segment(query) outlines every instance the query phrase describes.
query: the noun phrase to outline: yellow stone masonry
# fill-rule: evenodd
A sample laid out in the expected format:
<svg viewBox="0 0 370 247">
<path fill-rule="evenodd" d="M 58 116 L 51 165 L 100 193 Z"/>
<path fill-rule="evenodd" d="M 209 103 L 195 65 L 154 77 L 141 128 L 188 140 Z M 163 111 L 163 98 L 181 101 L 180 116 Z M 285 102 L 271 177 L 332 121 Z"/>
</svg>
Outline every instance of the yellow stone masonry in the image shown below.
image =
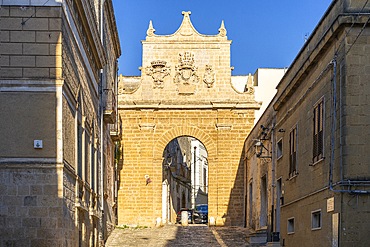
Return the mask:
<svg viewBox="0 0 370 247">
<path fill-rule="evenodd" d="M 227 39 L 225 27 L 223 21 L 217 35 L 202 35 L 197 32 L 190 21 L 190 12 L 183 12 L 184 18 L 180 28 L 172 35 L 155 35 L 153 24 L 149 24 L 146 40 L 142 41 L 143 47 L 143 65 L 141 69 L 141 77 L 119 77 L 119 113 L 122 119 L 123 135 L 124 161 L 120 171 L 120 182 L 118 196 L 118 224 L 133 224 L 154 226 L 157 218 L 162 217 L 162 172 L 163 152 L 167 144 L 175 138 L 182 136 L 193 136 L 203 143 L 208 153 L 209 179 L 208 183 L 209 189 L 208 199 L 209 209 L 209 217 L 214 217 L 217 225 L 243 225 L 244 203 L 244 194 L 243 182 L 244 176 L 243 143 L 253 125 L 255 111 L 260 105 L 255 101 L 253 87 L 245 82 L 245 89 L 241 92 L 237 90 L 231 79 L 230 54 L 231 41 Z M 146 176 L 151 178 L 152 183 L 146 184 Z"/>
</svg>

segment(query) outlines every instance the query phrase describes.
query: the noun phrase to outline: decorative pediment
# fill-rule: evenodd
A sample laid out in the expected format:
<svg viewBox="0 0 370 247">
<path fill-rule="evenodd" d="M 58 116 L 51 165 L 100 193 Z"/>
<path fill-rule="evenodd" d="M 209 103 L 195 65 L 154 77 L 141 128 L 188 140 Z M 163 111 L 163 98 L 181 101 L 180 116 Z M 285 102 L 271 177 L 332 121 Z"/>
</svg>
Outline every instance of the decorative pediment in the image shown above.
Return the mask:
<svg viewBox="0 0 370 247">
<path fill-rule="evenodd" d="M 218 34 L 213 35 L 209 35 L 201 34 L 196 30 L 192 23 L 190 18 L 191 12 L 189 11 L 182 11 L 183 18 L 182 22 L 180 26 L 175 33 L 172 34 L 162 35 L 155 34 L 156 29 L 154 29 L 152 21 L 150 20 L 148 28 L 146 34 L 147 34 L 146 39 L 146 41 L 152 41 L 158 39 L 156 38 L 161 38 L 165 37 L 171 39 L 176 39 L 178 42 L 178 39 L 188 40 L 192 40 L 209 38 L 213 38 L 219 40 L 223 40 L 221 41 L 227 40 L 227 35 L 226 37 L 227 32 L 224 23 L 224 21 L 222 21 L 219 29 L 218 30 Z"/>
<path fill-rule="evenodd" d="M 189 11 L 183 11 L 182 13 L 184 17 L 181 25 L 177 32 L 181 34 L 183 36 L 190 36 L 194 34 L 198 34 L 198 33 L 194 27 L 191 22 L 190 17 L 191 12 Z"/>
</svg>

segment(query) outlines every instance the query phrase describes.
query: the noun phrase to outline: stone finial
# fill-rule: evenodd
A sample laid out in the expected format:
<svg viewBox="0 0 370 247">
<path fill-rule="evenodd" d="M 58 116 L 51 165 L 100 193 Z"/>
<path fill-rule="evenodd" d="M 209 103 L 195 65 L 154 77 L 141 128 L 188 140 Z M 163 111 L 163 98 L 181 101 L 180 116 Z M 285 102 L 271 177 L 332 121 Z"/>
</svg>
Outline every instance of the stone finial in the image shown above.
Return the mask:
<svg viewBox="0 0 370 247">
<path fill-rule="evenodd" d="M 220 27 L 219 30 L 218 28 L 219 34 L 221 37 L 225 37 L 227 33 L 224 23 L 224 21 L 223 19 Z"/>
<path fill-rule="evenodd" d="M 154 29 L 152 24 L 152 20 L 150 20 L 149 25 L 147 32 L 147 36 L 154 36 L 155 29 Z"/>
<path fill-rule="evenodd" d="M 191 15 L 191 11 L 182 11 L 182 15 L 184 15 L 184 17 L 189 17 Z"/>
<path fill-rule="evenodd" d="M 244 92 L 248 92 L 248 93 L 252 94 L 254 93 L 253 82 L 253 78 L 251 74 L 249 72 L 247 81 L 245 85 Z"/>
</svg>

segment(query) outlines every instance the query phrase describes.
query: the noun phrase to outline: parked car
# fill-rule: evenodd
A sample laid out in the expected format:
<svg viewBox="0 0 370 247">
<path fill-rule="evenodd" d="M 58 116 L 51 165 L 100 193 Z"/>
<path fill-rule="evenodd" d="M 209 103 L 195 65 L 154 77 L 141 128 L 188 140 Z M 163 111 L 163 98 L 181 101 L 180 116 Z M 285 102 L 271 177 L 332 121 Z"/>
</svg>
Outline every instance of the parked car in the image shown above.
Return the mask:
<svg viewBox="0 0 370 247">
<path fill-rule="evenodd" d="M 176 223 L 181 223 L 181 215 L 183 211 L 187 211 L 188 213 L 188 222 L 189 224 L 193 224 L 194 222 L 194 211 L 193 209 L 185 208 L 181 208 L 179 212 L 177 212 Z"/>
<path fill-rule="evenodd" d="M 195 209 L 194 216 L 194 223 L 201 224 L 207 224 L 208 222 L 208 204 L 198 204 Z"/>
</svg>

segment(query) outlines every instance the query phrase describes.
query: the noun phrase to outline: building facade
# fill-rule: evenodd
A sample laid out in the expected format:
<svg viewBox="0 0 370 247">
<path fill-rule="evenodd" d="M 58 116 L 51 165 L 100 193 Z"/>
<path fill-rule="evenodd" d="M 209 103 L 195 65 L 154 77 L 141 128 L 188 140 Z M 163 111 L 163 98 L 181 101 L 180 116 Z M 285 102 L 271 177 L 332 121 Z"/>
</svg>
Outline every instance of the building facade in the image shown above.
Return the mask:
<svg viewBox="0 0 370 247">
<path fill-rule="evenodd" d="M 119 157 L 115 158 L 116 143 L 120 136 L 115 97 L 117 90 L 116 62 L 120 54 L 120 48 L 111 0 L 101 1 L 68 0 L 64 1 L 5 1 L 1 1 L 0 16 L 1 37 L 0 44 L 0 103 L 1 107 L 0 116 L 0 208 L 0 246 L 98 246 L 103 244 L 116 221 L 114 184 L 116 179 L 115 170 Z"/>
<path fill-rule="evenodd" d="M 183 12 L 184 17 L 179 29 L 172 35 L 156 35 L 152 22 L 149 23 L 146 39 L 142 41 L 143 49 L 143 61 L 140 77 L 128 77 L 120 76 L 119 101 L 119 112 L 122 118 L 124 155 L 124 162 L 120 175 L 118 211 L 119 224 L 154 225 L 158 218 L 164 220 L 162 193 L 164 149 L 171 140 L 181 136 L 187 136 L 198 139 L 204 146 L 208 154 L 208 196 L 209 216 L 218 225 L 243 225 L 244 218 L 239 216 L 243 209 L 243 180 L 244 168 L 242 159 L 243 143 L 253 125 L 254 113 L 260 106 L 254 99 L 252 84 L 245 80 L 241 91 L 237 90 L 231 75 L 230 56 L 231 41 L 227 39 L 225 26 L 222 22 L 217 35 L 200 35 L 190 21 L 190 12 Z M 150 178 L 151 183 L 146 183 L 146 178 Z"/>
<path fill-rule="evenodd" d="M 192 194 L 192 208 L 195 209 L 197 204 L 208 204 L 208 154 L 206 149 L 204 145 L 197 139 L 193 138 L 191 141 L 190 146 L 192 151 L 191 154 L 191 163 L 192 179 L 191 177 L 193 193 Z"/>
<path fill-rule="evenodd" d="M 332 3 L 282 79 L 277 88 L 277 94 L 245 142 L 247 174 L 246 185 L 247 219 L 248 227 L 256 232 L 254 240 L 262 242 L 276 241 L 280 246 L 367 246 L 370 239 L 367 229 L 370 215 L 368 210 L 370 175 L 368 167 L 369 161 L 367 147 L 369 104 L 368 96 L 370 92 L 369 83 L 370 32 L 369 25 L 370 4 L 366 0 L 356 1 L 339 0 Z"/>
</svg>

